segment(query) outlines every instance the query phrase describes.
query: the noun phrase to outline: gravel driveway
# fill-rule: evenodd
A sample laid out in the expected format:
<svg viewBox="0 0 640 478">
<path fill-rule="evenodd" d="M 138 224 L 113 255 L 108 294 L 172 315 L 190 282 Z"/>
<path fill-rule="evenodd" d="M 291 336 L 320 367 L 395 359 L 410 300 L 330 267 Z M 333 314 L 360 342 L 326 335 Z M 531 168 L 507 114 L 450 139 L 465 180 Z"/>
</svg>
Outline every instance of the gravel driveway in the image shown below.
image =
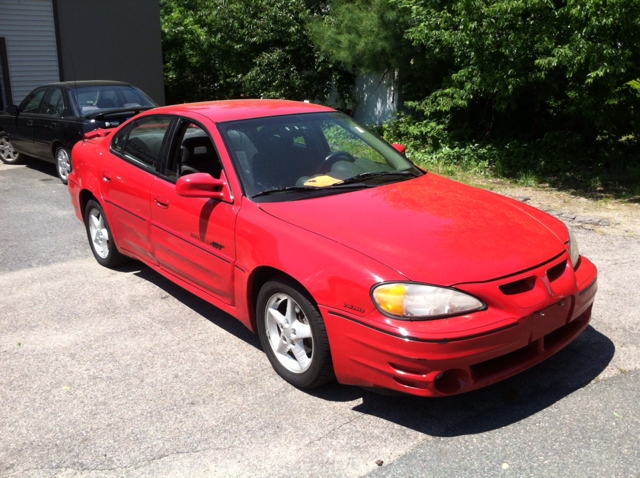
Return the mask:
<svg viewBox="0 0 640 478">
<path fill-rule="evenodd" d="M 547 361 L 518 376 L 482 390 L 450 398 L 430 399 L 381 396 L 358 388 L 334 384 L 309 392 L 297 391 L 274 374 L 255 336 L 234 319 L 137 262 L 115 271 L 98 266 L 91 254 L 82 225 L 73 212 L 66 189 L 55 177 L 54 166 L 33 160 L 22 166 L 0 165 L 0 431 L 0 476 L 39 477 L 189 476 L 194 477 L 263 476 L 474 476 L 638 476 L 640 432 L 640 242 L 638 238 L 576 229 L 581 249 L 600 269 L 599 290 L 590 327 L 571 345 Z"/>
</svg>

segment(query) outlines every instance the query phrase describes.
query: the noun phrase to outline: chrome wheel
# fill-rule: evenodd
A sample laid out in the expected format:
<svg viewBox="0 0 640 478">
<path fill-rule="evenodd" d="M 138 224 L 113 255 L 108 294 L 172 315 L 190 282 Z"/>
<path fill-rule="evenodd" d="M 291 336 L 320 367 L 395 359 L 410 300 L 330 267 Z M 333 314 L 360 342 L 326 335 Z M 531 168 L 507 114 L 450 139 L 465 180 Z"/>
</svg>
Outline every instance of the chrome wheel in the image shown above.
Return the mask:
<svg viewBox="0 0 640 478">
<path fill-rule="evenodd" d="M 61 180 L 66 184 L 69 174 L 71 170 L 71 162 L 69 154 L 64 148 L 59 148 L 56 153 L 56 161 L 58 174 Z"/>
<path fill-rule="evenodd" d="M 270 297 L 265 307 L 265 331 L 268 342 L 279 363 L 289 371 L 295 373 L 302 373 L 308 370 L 312 364 L 314 357 L 314 341 L 311 328 L 308 319 L 299 304 L 290 296 L 284 293 L 277 293 Z"/>
<path fill-rule="evenodd" d="M 100 210 L 93 208 L 89 214 L 89 233 L 92 246 L 96 254 L 103 259 L 107 259 L 109 252 L 109 233 L 107 229 L 103 214 Z"/>
<path fill-rule="evenodd" d="M 0 138 L 0 158 L 3 162 L 8 163 L 13 163 L 17 161 L 19 156 L 17 152 L 14 149 L 10 141 L 6 135 L 2 135 Z"/>
</svg>

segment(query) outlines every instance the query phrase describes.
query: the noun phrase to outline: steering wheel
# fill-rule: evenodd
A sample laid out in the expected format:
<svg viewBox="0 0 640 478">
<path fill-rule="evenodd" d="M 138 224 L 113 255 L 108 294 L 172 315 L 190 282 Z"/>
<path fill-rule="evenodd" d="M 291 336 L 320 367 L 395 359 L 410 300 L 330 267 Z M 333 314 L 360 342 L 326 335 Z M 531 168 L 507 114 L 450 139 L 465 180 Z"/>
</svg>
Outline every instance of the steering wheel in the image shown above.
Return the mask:
<svg viewBox="0 0 640 478">
<path fill-rule="evenodd" d="M 349 153 L 345 151 L 335 151 L 324 158 L 323 162 L 320 165 L 312 175 L 312 176 L 318 174 L 322 171 L 328 172 L 334 163 L 340 160 L 344 160 L 354 162 L 355 158 Z"/>
</svg>

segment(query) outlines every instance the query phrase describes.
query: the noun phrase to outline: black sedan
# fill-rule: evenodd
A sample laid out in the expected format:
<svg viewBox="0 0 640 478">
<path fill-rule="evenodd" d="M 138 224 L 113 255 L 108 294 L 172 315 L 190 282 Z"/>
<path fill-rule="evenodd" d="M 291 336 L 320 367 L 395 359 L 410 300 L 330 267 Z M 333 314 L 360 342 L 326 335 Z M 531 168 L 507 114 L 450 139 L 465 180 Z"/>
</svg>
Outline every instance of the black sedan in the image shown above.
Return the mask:
<svg viewBox="0 0 640 478">
<path fill-rule="evenodd" d="M 81 139 L 85 133 L 100 128 L 113 128 L 142 111 L 157 107 L 156 103 L 139 89 L 126 83 L 111 81 L 78 81 L 54 83 L 36 88 L 23 100 L 19 106 L 11 105 L 0 116 L 0 160 L 8 164 L 20 163 L 23 154 L 29 156 L 55 163 L 60 180 L 66 184 L 71 165 L 70 153 L 74 144 Z"/>
</svg>

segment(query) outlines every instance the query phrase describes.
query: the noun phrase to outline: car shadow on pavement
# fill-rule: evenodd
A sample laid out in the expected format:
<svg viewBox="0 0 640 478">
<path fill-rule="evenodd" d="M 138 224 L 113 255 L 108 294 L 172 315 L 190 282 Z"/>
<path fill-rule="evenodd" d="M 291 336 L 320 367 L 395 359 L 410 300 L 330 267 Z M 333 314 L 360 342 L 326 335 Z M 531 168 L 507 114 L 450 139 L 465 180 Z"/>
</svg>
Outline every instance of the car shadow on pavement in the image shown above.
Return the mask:
<svg viewBox="0 0 640 478">
<path fill-rule="evenodd" d="M 486 432 L 513 424 L 551 406 L 558 401 L 590 383 L 607 367 L 614 355 L 615 347 L 612 341 L 589 325 L 586 330 L 571 344 L 547 360 L 515 376 L 490 386 L 471 392 L 449 397 L 427 398 L 404 395 L 387 395 L 358 387 L 342 385 L 334 382 L 318 388 L 304 391 L 317 399 L 338 402 L 362 401 L 353 407 L 354 411 L 380 418 L 431 436 L 448 437 Z M 258 336 L 246 328 L 240 321 L 184 289 L 142 263 L 136 261 L 118 268 L 121 272 L 128 272 L 152 283 L 215 325 L 261 351 L 262 349 Z"/>
<path fill-rule="evenodd" d="M 556 402 L 587 385 L 603 371 L 613 358 L 615 347 L 610 339 L 589 326 L 574 342 L 544 362 L 518 375 L 482 389 L 451 397 L 425 398 L 410 396 L 388 396 L 355 387 L 346 387 L 334 384 L 311 391 L 311 395 L 328 400 L 343 401 L 362 398 L 362 402 L 354 407 L 354 411 L 377 417 L 432 436 L 449 437 L 486 432 L 513 424 L 551 406 Z"/>
<path fill-rule="evenodd" d="M 28 168 L 42 173 L 50 176 L 54 179 L 58 179 L 56 168 L 55 164 L 45 161 L 30 157 L 25 157 L 23 164 Z M 39 180 L 41 181 L 45 180 L 49 180 L 49 178 Z"/>
<path fill-rule="evenodd" d="M 138 261 L 134 261 L 118 268 L 119 271 L 132 273 L 136 276 L 152 283 L 177 300 L 208 320 L 213 324 L 261 351 L 262 349 L 258 336 L 245 327 L 240 321 L 218 308 L 181 287 L 147 266 Z"/>
</svg>

